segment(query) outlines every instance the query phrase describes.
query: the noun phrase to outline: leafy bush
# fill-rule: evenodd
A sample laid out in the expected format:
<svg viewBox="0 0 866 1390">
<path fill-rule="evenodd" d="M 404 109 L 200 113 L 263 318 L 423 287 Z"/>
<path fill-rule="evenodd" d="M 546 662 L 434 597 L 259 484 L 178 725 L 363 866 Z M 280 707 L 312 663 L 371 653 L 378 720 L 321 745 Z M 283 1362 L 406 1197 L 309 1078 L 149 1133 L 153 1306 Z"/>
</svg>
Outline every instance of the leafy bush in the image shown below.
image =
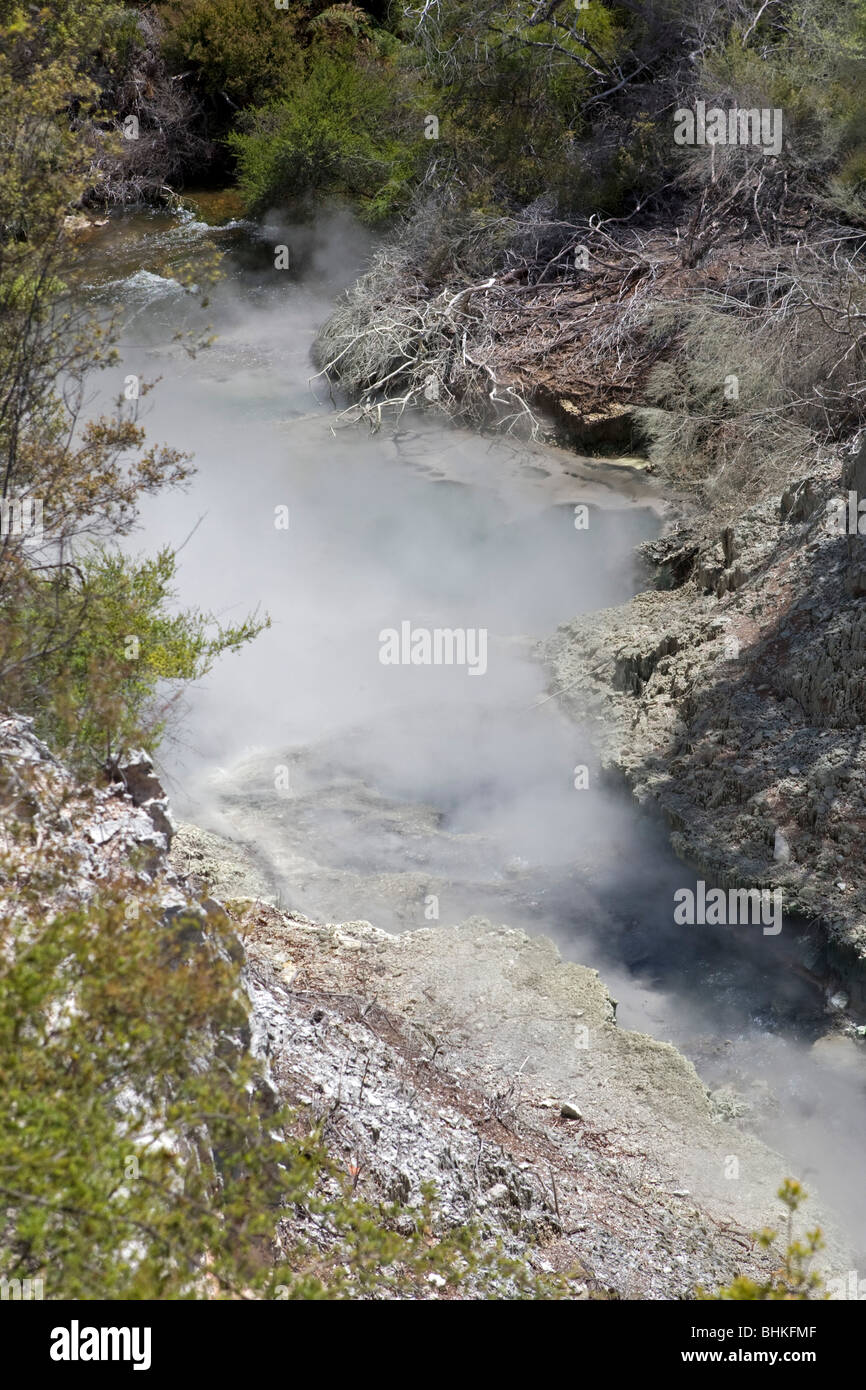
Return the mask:
<svg viewBox="0 0 866 1390">
<path fill-rule="evenodd" d="M 33 576 L 28 586 L 19 588 L 17 601 L 0 618 L 0 646 L 5 666 L 4 697 L 11 707 L 34 715 L 38 732 L 78 767 L 101 765 L 125 749 L 142 744 L 154 747 L 164 732 L 167 715 L 180 684 L 203 678 L 219 655 L 252 640 L 268 622 L 254 617 L 226 629 L 196 610 L 171 611 L 176 558 L 170 548 L 138 561 L 116 550 L 101 548 L 87 551 L 78 564 L 57 576 Z"/>
<path fill-rule="evenodd" d="M 283 92 L 300 70 L 301 57 L 297 34 L 300 7 L 294 4 L 291 9 L 278 9 L 271 0 L 177 0 L 172 0 L 162 11 L 165 27 L 163 49 L 166 59 L 179 73 L 193 69 L 201 90 L 212 97 L 223 96 L 236 108 L 264 102 Z"/>
<path fill-rule="evenodd" d="M 317 45 L 310 55 L 306 72 L 285 97 L 243 114 L 238 129 L 227 137 L 238 162 L 238 184 L 250 211 L 261 212 L 290 198 L 297 199 L 316 191 L 340 192 L 356 201 L 367 220 L 377 221 L 395 212 L 404 201 L 423 150 L 423 122 L 420 115 L 413 121 L 409 110 L 395 113 L 393 79 L 390 69 L 370 59 L 362 61 Z"/>
<path fill-rule="evenodd" d="M 222 1066 L 209 1065 L 217 1039 L 237 1033 L 245 1016 L 234 987 L 236 971 L 214 934 L 206 945 L 192 947 L 184 940 L 182 919 L 167 930 L 133 881 L 126 900 L 117 889 L 90 910 L 62 912 L 48 921 L 2 919 L 3 963 L 0 973 L 0 1049 L 6 1118 L 0 1138 L 0 1183 L 4 1212 L 0 1236 L 0 1263 L 7 1278 L 43 1277 L 48 1298 L 161 1298 L 202 1296 L 205 1272 L 217 1296 L 257 1283 L 255 1240 L 266 1233 L 266 1211 L 289 1186 L 277 1165 L 282 1153 L 261 1128 L 246 1092 L 251 1067 L 236 1049 Z M 298 1154 L 290 1181 L 300 1192 L 314 1171 Z"/>
</svg>

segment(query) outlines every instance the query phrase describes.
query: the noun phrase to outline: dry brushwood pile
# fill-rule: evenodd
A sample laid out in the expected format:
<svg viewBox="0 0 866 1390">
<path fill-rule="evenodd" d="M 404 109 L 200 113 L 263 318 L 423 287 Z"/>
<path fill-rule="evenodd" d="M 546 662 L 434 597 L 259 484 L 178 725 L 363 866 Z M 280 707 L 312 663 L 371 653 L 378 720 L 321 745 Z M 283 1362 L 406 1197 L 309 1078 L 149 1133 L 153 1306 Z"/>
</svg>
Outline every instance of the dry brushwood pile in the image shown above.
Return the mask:
<svg viewBox="0 0 866 1390">
<path fill-rule="evenodd" d="M 541 391 L 565 392 L 588 411 L 597 410 L 600 401 L 631 401 L 647 365 L 641 345 L 647 298 L 674 258 L 658 239 L 642 248 L 637 238 L 616 240 L 602 228 L 543 221 L 516 226 L 500 272 L 475 282 L 431 292 L 411 263 L 411 252 L 387 247 L 337 310 L 320 335 L 318 349 L 323 374 L 335 378 L 358 399 L 350 414 L 380 419 L 382 410 L 432 402 L 453 416 L 481 425 L 496 419 L 508 428 L 521 425 L 536 434 L 540 426 L 533 408 Z"/>
<path fill-rule="evenodd" d="M 700 209 L 680 226 L 640 228 L 609 220 L 566 223 L 532 215 L 489 233 L 501 268 L 487 277 L 452 274 L 443 286 L 424 282 L 411 234 L 381 251 L 371 268 L 344 299 L 321 333 L 317 349 L 324 376 L 339 381 L 357 401 L 345 414 L 377 424 L 384 412 L 429 403 L 460 420 L 540 434 L 549 429 L 550 415 L 580 444 L 582 425 L 626 414 L 632 442 L 644 448 L 660 471 L 682 483 L 719 479 L 730 496 L 756 498 L 783 481 L 793 458 L 845 437 L 865 421 L 863 233 L 815 222 L 804 212 L 776 222 L 773 239 L 730 221 L 724 233 L 715 217 Z M 474 270 L 482 250 L 463 242 Z"/>
</svg>

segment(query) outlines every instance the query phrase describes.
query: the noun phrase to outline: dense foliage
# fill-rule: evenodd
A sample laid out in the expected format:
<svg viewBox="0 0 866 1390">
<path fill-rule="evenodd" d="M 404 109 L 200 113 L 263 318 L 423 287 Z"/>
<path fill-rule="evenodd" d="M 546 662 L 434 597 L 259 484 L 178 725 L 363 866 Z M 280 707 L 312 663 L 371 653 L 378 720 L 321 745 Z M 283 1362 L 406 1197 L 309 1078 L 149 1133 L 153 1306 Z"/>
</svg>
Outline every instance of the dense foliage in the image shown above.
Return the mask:
<svg viewBox="0 0 866 1390">
<path fill-rule="evenodd" d="M 661 195 L 671 181 L 728 177 L 689 158 L 671 139 L 673 110 L 692 101 L 784 110 L 786 176 L 847 215 L 862 215 L 866 127 L 863 75 L 866 11 L 862 0 L 838 7 L 827 0 L 779 0 L 766 6 L 744 0 L 636 0 L 632 3 L 513 0 L 448 0 L 383 7 L 291 0 L 168 0 L 160 9 L 168 60 L 218 108 L 239 165 L 242 187 L 254 206 L 319 188 L 347 192 L 372 216 L 383 217 L 403 209 L 414 188 L 456 182 L 474 202 L 510 208 L 553 193 L 562 212 L 627 211 L 637 200 Z"/>
</svg>

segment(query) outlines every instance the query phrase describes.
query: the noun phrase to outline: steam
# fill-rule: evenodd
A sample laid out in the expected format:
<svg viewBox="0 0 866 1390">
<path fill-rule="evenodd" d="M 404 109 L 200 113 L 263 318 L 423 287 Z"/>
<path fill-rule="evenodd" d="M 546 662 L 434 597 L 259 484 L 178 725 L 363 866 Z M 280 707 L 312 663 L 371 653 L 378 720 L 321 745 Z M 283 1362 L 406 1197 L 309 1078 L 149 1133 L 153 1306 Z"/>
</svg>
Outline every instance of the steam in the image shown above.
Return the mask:
<svg viewBox="0 0 866 1390">
<path fill-rule="evenodd" d="M 338 291 L 361 271 L 370 243 L 347 215 L 335 213 L 313 226 L 293 227 L 273 213 L 257 231 L 232 226 L 223 233 L 229 273 L 212 300 L 218 343 L 191 362 L 171 341 L 177 329 L 205 321 L 189 300 L 151 282 L 207 241 L 203 224 L 127 220 L 122 233 L 149 263 L 129 272 L 129 322 L 120 372 L 163 377 L 142 413 L 151 437 L 194 452 L 199 472 L 186 492 L 153 499 L 144 509 L 141 548 L 178 545 L 181 600 L 235 620 L 261 603 L 274 623 L 251 647 L 223 659 L 190 700 L 166 757 L 166 779 L 179 815 L 253 844 L 283 904 L 330 921 L 362 916 L 394 930 L 459 920 L 473 911 L 553 936 L 568 957 L 599 968 L 619 1002 L 619 1022 L 680 1044 L 712 1085 L 734 1084 L 757 1096 L 753 1122 L 831 1193 L 836 1188 L 866 1250 L 866 1207 L 853 1177 L 865 1134 L 860 1073 L 821 1063 L 806 1048 L 827 1026 L 821 992 L 791 970 L 799 949 L 792 923 L 773 939 L 752 928 L 677 925 L 674 894 L 695 888 L 695 876 L 673 858 L 661 831 L 600 775 L 593 733 L 566 722 L 545 694 L 544 673 L 532 659 L 533 643 L 576 614 L 623 602 L 641 585 L 634 546 L 659 528 L 653 493 L 640 477 L 585 467 L 569 453 L 474 435 L 410 414 L 375 434 L 338 426 L 325 383 L 311 382 L 311 344 Z M 458 664 L 382 664 L 380 632 L 412 628 L 485 632 L 485 671 L 475 680 Z M 275 270 L 275 247 L 290 247 L 289 270 Z M 573 524 L 577 505 L 590 509 L 586 530 Z M 776 1099 L 753 1091 L 761 1076 Z"/>
</svg>

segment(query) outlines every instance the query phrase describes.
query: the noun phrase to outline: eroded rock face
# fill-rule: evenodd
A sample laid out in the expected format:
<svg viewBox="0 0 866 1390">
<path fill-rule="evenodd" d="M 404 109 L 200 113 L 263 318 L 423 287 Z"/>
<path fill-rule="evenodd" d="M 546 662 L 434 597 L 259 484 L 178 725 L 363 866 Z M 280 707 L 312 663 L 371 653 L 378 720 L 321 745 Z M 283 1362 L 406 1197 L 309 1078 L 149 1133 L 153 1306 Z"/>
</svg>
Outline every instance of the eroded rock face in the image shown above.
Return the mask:
<svg viewBox="0 0 866 1390">
<path fill-rule="evenodd" d="M 625 775 L 640 802 L 658 805 L 669 821 L 676 852 L 726 883 L 783 888 L 786 910 L 820 917 L 830 938 L 866 958 L 866 883 L 861 872 L 866 814 L 866 752 L 860 731 L 866 719 L 866 536 L 841 534 L 827 509 L 859 482 L 866 497 L 866 445 L 794 482 L 782 498 L 763 501 L 710 541 L 695 539 L 686 527 L 645 549 L 674 587 L 641 594 L 624 606 L 579 618 L 561 628 L 543 649 L 564 704 L 576 715 L 594 717 L 604 749 L 604 765 Z M 779 831 L 789 852 L 776 855 Z"/>
<path fill-rule="evenodd" d="M 119 781 L 136 807 L 141 807 L 150 818 L 155 828 L 166 839 L 166 850 L 170 847 L 175 828 L 171 816 L 168 798 L 155 772 L 151 758 L 144 750 L 135 750 L 111 767 L 112 780 Z"/>
</svg>

